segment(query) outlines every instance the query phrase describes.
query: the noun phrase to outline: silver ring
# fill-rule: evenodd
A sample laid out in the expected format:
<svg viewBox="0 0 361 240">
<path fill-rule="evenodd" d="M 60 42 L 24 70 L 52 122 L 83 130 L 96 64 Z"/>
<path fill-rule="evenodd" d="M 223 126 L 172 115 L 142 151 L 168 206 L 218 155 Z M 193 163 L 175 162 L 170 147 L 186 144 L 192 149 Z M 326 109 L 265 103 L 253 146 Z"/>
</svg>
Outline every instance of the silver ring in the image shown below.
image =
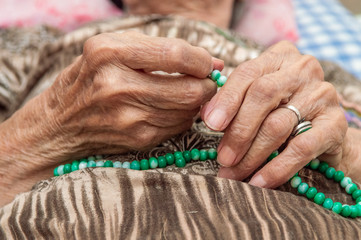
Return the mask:
<svg viewBox="0 0 361 240">
<path fill-rule="evenodd" d="M 292 105 L 280 105 L 279 108 L 286 108 L 290 110 L 295 113 L 298 120 L 298 123 L 300 123 L 302 119 L 301 116 L 301 115 L 298 109 Z"/>
<path fill-rule="evenodd" d="M 312 123 L 309 121 L 305 121 L 300 123 L 294 128 L 294 129 L 291 135 L 292 136 L 296 136 L 312 128 Z"/>
</svg>

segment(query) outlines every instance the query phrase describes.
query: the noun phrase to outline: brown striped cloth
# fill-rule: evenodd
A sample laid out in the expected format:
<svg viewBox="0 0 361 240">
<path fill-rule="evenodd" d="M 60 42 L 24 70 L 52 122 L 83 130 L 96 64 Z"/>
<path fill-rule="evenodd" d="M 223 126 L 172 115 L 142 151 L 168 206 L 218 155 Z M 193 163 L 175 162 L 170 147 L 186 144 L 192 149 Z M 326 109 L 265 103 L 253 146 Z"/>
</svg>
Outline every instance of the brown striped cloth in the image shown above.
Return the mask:
<svg viewBox="0 0 361 240">
<path fill-rule="evenodd" d="M 83 169 L 66 175 L 45 180 L 36 184 L 31 191 L 20 194 L 9 204 L 0 209 L 0 239 L 361 239 L 361 219 L 344 218 L 300 196 L 288 183 L 275 190 L 257 188 L 243 182 L 223 179 L 216 177 L 219 166 L 216 161 L 209 160 L 202 162 L 194 162 L 181 169 L 170 165 L 164 169 L 137 171 L 124 169 L 104 168 Z M 120 32 L 127 29 L 134 29 L 153 36 L 174 37 L 182 38 L 194 45 L 204 47 L 214 56 L 225 60 L 227 74 L 241 62 L 255 57 L 261 52 L 262 48 L 227 31 L 204 23 L 170 17 L 149 16 L 115 19 L 90 25 L 65 35 L 46 29 L 33 33 L 18 30 L 0 31 L 2 39 L 9 38 L 8 42 L 0 42 L 0 59 L 4 64 L 0 64 L 0 116 L 4 119 L 9 116 L 22 104 L 49 86 L 62 69 L 81 53 L 82 45 L 87 38 L 102 32 Z M 162 155 L 169 152 L 189 150 L 196 148 L 217 147 L 222 135 L 208 130 L 201 121 L 197 121 L 190 131 L 168 140 L 148 152 L 131 152 L 121 155 L 106 156 L 108 160 L 130 161 Z M 336 183 L 327 179 L 321 174 L 310 170 L 304 169 L 299 172 L 302 179 L 336 201 L 347 204 L 353 204 L 352 198 Z M 342 96 L 348 101 L 358 100 L 355 92 L 360 90 L 358 83 L 350 76 L 333 64 L 323 63 L 326 79 L 334 84 Z M 23 38 L 24 34 L 29 34 L 34 37 Z M 353 89 L 352 94 L 348 94 L 350 85 Z M 10 48 L 16 43 L 22 46 Z"/>
</svg>

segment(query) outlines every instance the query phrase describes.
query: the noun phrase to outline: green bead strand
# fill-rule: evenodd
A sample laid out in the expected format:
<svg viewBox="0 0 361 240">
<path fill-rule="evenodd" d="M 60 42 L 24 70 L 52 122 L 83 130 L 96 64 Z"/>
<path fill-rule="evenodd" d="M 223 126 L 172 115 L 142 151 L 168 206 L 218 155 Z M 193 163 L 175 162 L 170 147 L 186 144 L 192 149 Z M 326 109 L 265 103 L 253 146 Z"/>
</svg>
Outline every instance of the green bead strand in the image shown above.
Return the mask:
<svg viewBox="0 0 361 240">
<path fill-rule="evenodd" d="M 306 197 L 309 199 L 313 199 L 317 193 L 318 192 L 316 188 L 315 187 L 311 187 L 307 190 L 306 195 Z"/>
<path fill-rule="evenodd" d="M 200 155 L 200 158 L 198 158 L 202 161 L 206 161 L 208 158 L 208 151 L 203 149 L 199 151 Z"/>
<path fill-rule="evenodd" d="M 71 172 L 71 164 L 65 164 L 64 167 L 63 172 L 64 170 L 64 174 L 67 174 Z"/>
<path fill-rule="evenodd" d="M 315 195 L 314 200 L 314 202 L 319 205 L 322 205 L 325 199 L 325 197 L 324 193 L 320 192 L 319 192 Z"/>
<path fill-rule="evenodd" d="M 105 160 L 104 167 L 113 167 L 113 162 L 109 160 L 107 160 L 106 162 Z M 137 162 L 138 162 L 138 161 L 137 160 Z"/>
<path fill-rule="evenodd" d="M 302 182 L 301 178 L 297 176 L 296 176 L 292 178 L 291 181 L 291 186 L 294 188 L 298 188 L 298 187 Z"/>
<path fill-rule="evenodd" d="M 183 158 L 178 158 L 177 160 L 176 158 L 175 165 L 180 168 L 181 168 L 185 167 L 186 163 L 185 159 Z"/>
<path fill-rule="evenodd" d="M 192 160 L 199 160 L 200 158 L 200 151 L 197 149 L 192 149 L 191 152 L 191 156 Z"/>
<path fill-rule="evenodd" d="M 347 185 L 345 189 L 345 190 L 348 194 L 352 194 L 353 192 L 357 190 L 357 185 L 355 183 L 351 183 Z"/>
<path fill-rule="evenodd" d="M 328 179 L 332 179 L 333 178 L 335 173 L 336 173 L 336 170 L 332 167 L 330 167 L 326 170 L 325 175 Z"/>
<path fill-rule="evenodd" d="M 333 205 L 333 203 L 332 199 L 328 198 L 327 197 L 324 201 L 322 206 L 327 209 L 332 209 Z"/>
<path fill-rule="evenodd" d="M 318 171 L 322 173 L 325 173 L 329 166 L 327 163 L 323 162 L 321 162 L 318 168 Z"/>
<path fill-rule="evenodd" d="M 298 189 L 297 187 L 298 193 L 302 194 L 306 194 L 307 190 L 308 192 L 309 187 L 307 183 L 301 182 L 303 183 L 299 184 Z"/>
<path fill-rule="evenodd" d="M 143 170 L 148 170 L 149 168 L 149 161 L 146 159 L 142 159 L 140 162 L 140 169 Z"/>
<path fill-rule="evenodd" d="M 211 160 L 213 160 L 217 158 L 217 153 L 216 149 L 212 148 L 210 149 L 208 149 L 208 158 Z"/>
<path fill-rule="evenodd" d="M 139 161 L 135 160 L 130 164 L 130 169 L 136 170 L 140 170 L 140 165 Z"/>
<path fill-rule="evenodd" d="M 186 161 L 186 163 L 188 163 L 192 160 L 190 151 L 184 151 L 183 154 L 183 156 Z"/>
<path fill-rule="evenodd" d="M 177 151 L 173 153 L 175 154 L 174 155 L 175 159 L 179 158 L 183 158 L 183 156 L 182 152 L 178 151 Z"/>
<path fill-rule="evenodd" d="M 149 167 L 152 169 L 154 169 L 158 167 L 158 159 L 154 157 L 151 157 L 149 160 Z"/>
<path fill-rule="evenodd" d="M 344 174 L 343 171 L 337 171 L 334 175 L 334 177 L 333 177 L 336 182 L 342 182 L 340 181 L 344 178 Z"/>
<path fill-rule="evenodd" d="M 165 157 L 163 156 L 159 156 L 158 159 L 158 167 L 161 168 L 165 168 L 167 165 L 167 161 Z"/>
<path fill-rule="evenodd" d="M 332 211 L 338 214 L 340 214 L 342 210 L 342 204 L 340 202 L 336 202 L 333 204 Z"/>
<path fill-rule="evenodd" d="M 317 159 L 312 159 L 314 160 L 311 160 L 310 164 L 310 168 L 314 170 L 315 170 L 319 167 L 320 163 L 321 162 Z"/>
<path fill-rule="evenodd" d="M 168 152 L 165 156 L 166 160 L 168 165 L 173 165 L 175 160 L 175 158 L 173 154 L 169 153 Z"/>
<path fill-rule="evenodd" d="M 345 217 L 346 217 L 350 216 L 351 212 L 351 210 L 350 206 L 346 205 L 342 206 L 342 208 L 341 215 Z"/>
</svg>

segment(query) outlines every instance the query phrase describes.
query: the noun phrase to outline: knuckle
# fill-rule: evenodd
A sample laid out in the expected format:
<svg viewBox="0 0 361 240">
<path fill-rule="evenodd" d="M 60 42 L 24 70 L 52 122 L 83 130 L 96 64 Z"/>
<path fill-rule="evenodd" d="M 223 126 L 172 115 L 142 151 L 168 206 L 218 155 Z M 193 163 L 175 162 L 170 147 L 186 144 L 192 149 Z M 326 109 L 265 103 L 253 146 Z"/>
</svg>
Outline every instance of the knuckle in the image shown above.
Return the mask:
<svg viewBox="0 0 361 240">
<path fill-rule="evenodd" d="M 184 95 L 186 100 L 187 105 L 190 105 L 194 107 L 198 107 L 203 103 L 204 95 L 205 97 L 204 91 L 201 85 L 199 84 L 193 84 L 196 85 L 191 87 L 192 88 L 186 88 L 187 90 Z"/>
<path fill-rule="evenodd" d="M 248 78 L 255 78 L 255 77 L 263 75 L 263 73 L 262 69 L 254 60 L 250 60 L 239 65 L 236 69 L 232 74 L 233 76 L 231 77 L 236 77 L 237 79 L 238 75 L 241 79 Z"/>
<path fill-rule="evenodd" d="M 314 56 L 310 55 L 303 55 L 301 58 L 302 65 L 306 68 L 310 70 L 310 71 L 313 76 L 313 81 L 314 79 L 319 80 L 323 80 L 324 78 L 324 73 L 321 65 L 317 59 Z"/>
<path fill-rule="evenodd" d="M 237 90 L 227 89 L 221 89 L 219 103 L 221 103 L 226 106 L 230 109 L 238 108 L 241 101 L 241 94 L 236 91 Z"/>
<path fill-rule="evenodd" d="M 328 104 L 332 103 L 334 105 L 338 105 L 338 99 L 337 92 L 335 88 L 331 83 L 327 82 L 322 82 L 322 84 L 320 87 L 321 91 L 320 93 L 323 98 L 327 100 Z"/>
<path fill-rule="evenodd" d="M 91 62 L 95 62 L 100 63 L 104 56 L 107 56 L 108 53 L 112 52 L 111 50 L 111 46 L 110 42 L 112 37 L 112 33 L 103 33 L 101 34 L 100 34 L 90 38 L 84 43 L 83 48 L 83 57 L 87 60 Z"/>
<path fill-rule="evenodd" d="M 262 102 L 271 100 L 272 99 L 279 93 L 280 89 L 279 83 L 276 81 L 274 81 L 267 75 L 261 78 L 257 79 L 251 86 L 249 89 L 249 95 L 259 100 L 263 101 Z"/>
<path fill-rule="evenodd" d="M 241 145 L 250 143 L 253 132 L 248 126 L 239 121 L 234 121 L 231 126 L 231 127 L 227 132 L 228 137 L 229 135 L 229 139 L 232 139 L 237 141 Z"/>
<path fill-rule="evenodd" d="M 301 137 L 302 135 L 297 139 L 298 140 L 293 142 L 293 149 L 292 149 L 295 154 L 302 157 L 306 157 L 310 159 L 316 158 L 316 152 L 315 147 L 319 145 L 320 142 L 318 138 L 314 137 L 313 138 L 309 138 Z"/>
<path fill-rule="evenodd" d="M 260 130 L 260 134 L 261 134 L 267 139 L 272 139 L 277 140 L 287 138 L 289 134 L 290 130 L 291 129 L 286 126 L 290 126 L 290 120 L 287 116 L 283 116 L 277 115 L 279 116 L 272 115 L 265 120 L 261 129 Z"/>
</svg>

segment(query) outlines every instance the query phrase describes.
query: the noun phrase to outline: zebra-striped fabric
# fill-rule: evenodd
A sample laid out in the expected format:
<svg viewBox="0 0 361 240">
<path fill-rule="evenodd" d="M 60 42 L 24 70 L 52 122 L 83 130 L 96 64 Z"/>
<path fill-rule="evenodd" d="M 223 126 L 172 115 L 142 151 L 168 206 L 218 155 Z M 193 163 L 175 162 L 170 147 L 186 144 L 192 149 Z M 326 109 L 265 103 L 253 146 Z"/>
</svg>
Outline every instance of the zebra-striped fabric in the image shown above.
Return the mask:
<svg viewBox="0 0 361 240">
<path fill-rule="evenodd" d="M 189 163 L 186 168 L 178 169 L 170 166 L 164 169 L 144 171 L 135 171 L 123 169 L 85 169 L 63 176 L 39 182 L 31 191 L 18 195 L 13 202 L 0 209 L 0 239 L 254 239 L 361 239 L 361 219 L 347 219 L 333 213 L 300 196 L 287 184 L 276 190 L 260 189 L 241 182 L 217 178 L 216 174 L 219 166 L 215 161 Z M 93 35 L 104 32 L 134 29 L 153 36 L 174 37 L 183 38 L 192 44 L 206 48 L 212 55 L 225 60 L 226 68 L 225 72 L 228 73 L 241 62 L 258 56 L 262 48 L 220 29 L 204 23 L 175 18 L 151 16 L 147 17 L 116 19 L 88 26 L 58 38 L 56 33 L 37 45 L 25 44 L 24 51 L 17 52 L 20 48 L 0 52 L 0 60 L 8 62 L 0 67 L 0 121 L 11 115 L 17 108 L 49 86 L 58 74 L 81 52 L 84 41 Z M 195 147 L 202 148 L 216 147 L 222 135 L 211 132 L 205 128 L 201 121 L 193 126 L 193 130 L 169 140 L 148 152 L 131 152 L 123 155 L 107 156 L 111 160 L 128 161 L 162 155 L 168 152 L 189 150 Z M 352 200 L 337 183 L 327 180 L 322 174 L 303 169 L 300 174 L 310 185 L 316 187 L 330 197 L 343 203 L 352 204 Z M 333 64 L 324 64 L 326 79 L 335 83 L 340 93 L 347 97 L 350 88 L 344 86 L 345 79 L 352 79 L 338 69 L 335 75 Z M 346 83 L 352 86 L 353 94 L 361 88 L 351 80 Z M 21 34 L 14 35 L 21 39 Z"/>
<path fill-rule="evenodd" d="M 291 193 L 257 188 L 241 182 L 222 179 L 210 176 L 187 175 L 176 173 L 141 172 L 123 169 L 87 169 L 39 183 L 33 191 L 21 195 L 14 202 L 0 210 L 0 239 L 361 239 L 361 220 L 346 219 L 304 198 Z M 331 195 L 347 203 L 347 199 L 334 184 Z"/>
</svg>

